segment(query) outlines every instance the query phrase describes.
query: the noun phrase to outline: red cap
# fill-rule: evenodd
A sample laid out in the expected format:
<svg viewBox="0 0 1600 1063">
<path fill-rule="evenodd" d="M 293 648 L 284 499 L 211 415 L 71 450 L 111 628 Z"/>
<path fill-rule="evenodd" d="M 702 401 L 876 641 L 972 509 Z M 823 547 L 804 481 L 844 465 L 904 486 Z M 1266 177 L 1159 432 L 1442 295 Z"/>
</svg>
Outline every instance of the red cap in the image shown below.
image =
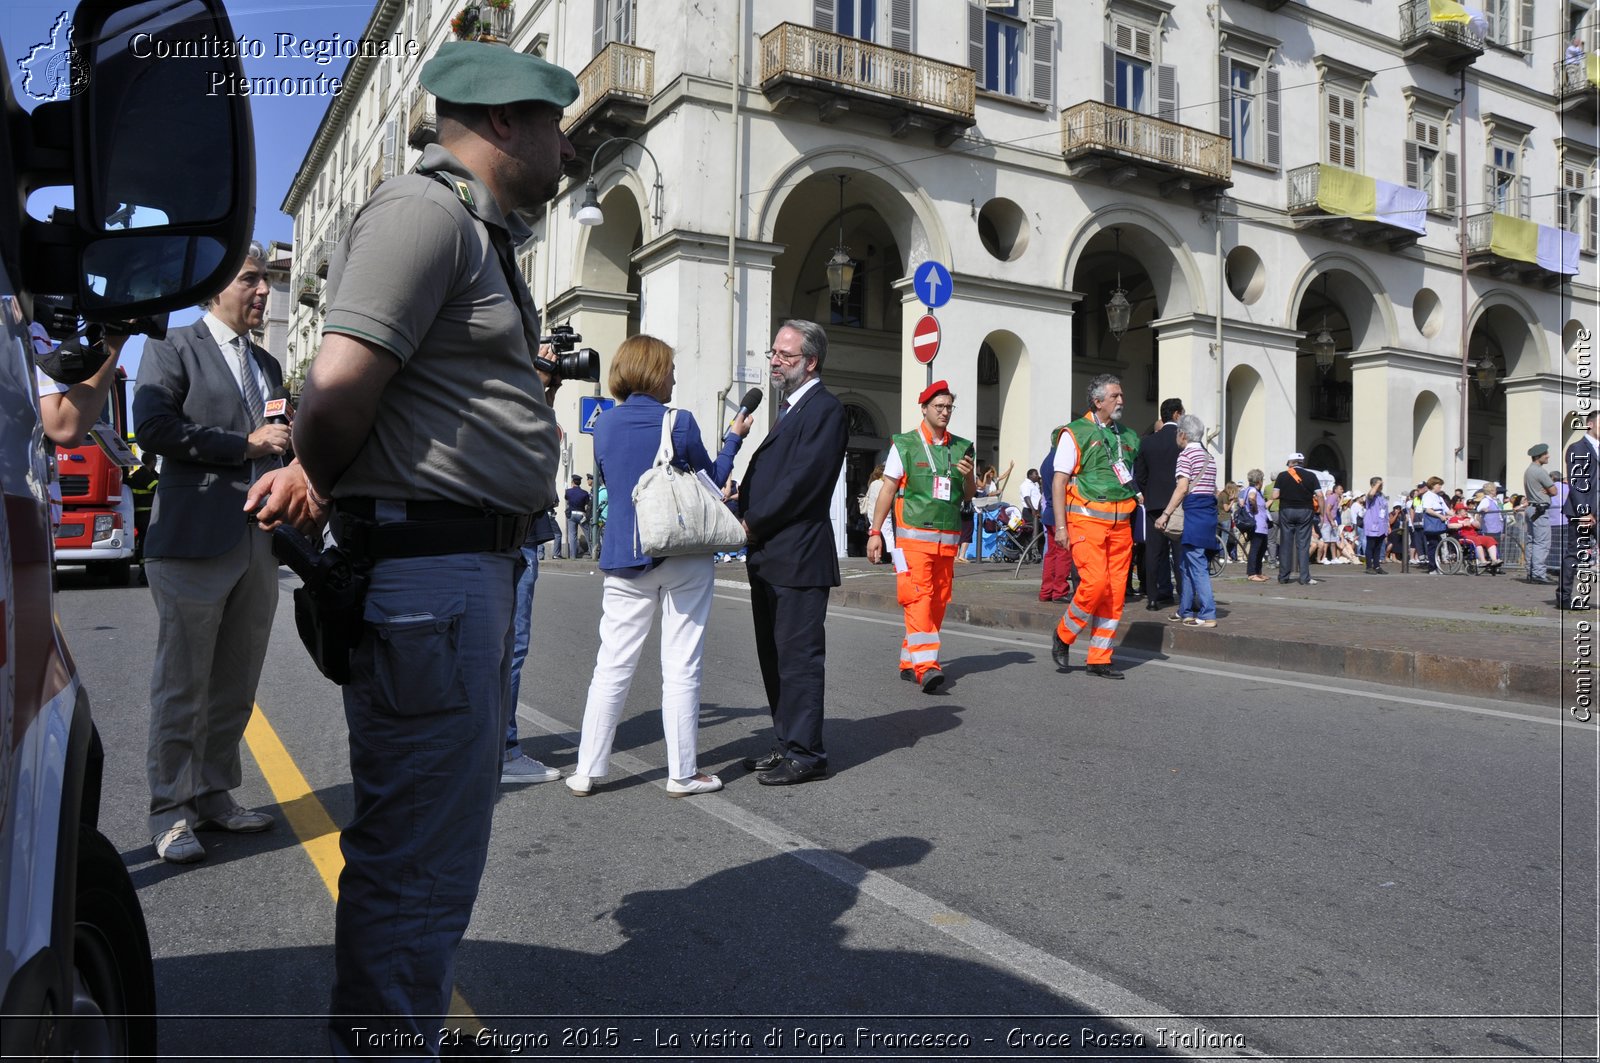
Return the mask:
<svg viewBox="0 0 1600 1063">
<path fill-rule="evenodd" d="M 938 395 L 942 393 L 950 394 L 949 384 L 944 380 L 938 380 L 929 385 L 919 396 L 918 401 L 919 405 L 925 405 Z"/>
</svg>

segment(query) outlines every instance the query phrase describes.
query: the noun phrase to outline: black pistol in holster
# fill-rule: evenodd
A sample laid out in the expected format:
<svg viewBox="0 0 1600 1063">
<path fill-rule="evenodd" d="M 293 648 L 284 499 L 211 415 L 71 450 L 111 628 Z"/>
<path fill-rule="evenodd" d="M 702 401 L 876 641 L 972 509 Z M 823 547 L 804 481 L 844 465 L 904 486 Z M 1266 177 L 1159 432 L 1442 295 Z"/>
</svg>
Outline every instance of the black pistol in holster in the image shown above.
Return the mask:
<svg viewBox="0 0 1600 1063">
<path fill-rule="evenodd" d="M 297 631 L 320 672 L 338 685 L 349 683 L 351 655 L 361 638 L 364 602 L 370 583 L 370 561 L 335 545 L 324 550 L 290 525 L 280 525 L 272 531 L 273 555 L 302 578 L 304 585 L 293 592 Z"/>
</svg>

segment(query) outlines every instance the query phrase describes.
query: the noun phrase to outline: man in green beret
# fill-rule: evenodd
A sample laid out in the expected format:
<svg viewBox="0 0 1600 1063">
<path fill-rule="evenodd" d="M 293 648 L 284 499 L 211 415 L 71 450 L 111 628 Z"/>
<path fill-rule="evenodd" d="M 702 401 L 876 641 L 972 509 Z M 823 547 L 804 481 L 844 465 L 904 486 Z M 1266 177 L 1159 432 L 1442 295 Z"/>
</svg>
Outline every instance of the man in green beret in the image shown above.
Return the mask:
<svg viewBox="0 0 1600 1063">
<path fill-rule="evenodd" d="M 363 206 L 331 260 L 322 347 L 310 370 L 295 425 L 295 443 L 313 501 L 332 500 L 334 535 L 370 569 L 371 579 L 344 697 L 356 813 L 343 831 L 331 1014 L 335 1053 L 364 1056 L 383 1044 L 432 1044 L 433 1018 L 448 1013 L 454 955 L 470 919 L 486 856 L 506 734 L 516 588 L 524 566 L 522 546 L 554 503 L 558 435 L 546 379 L 536 368 L 540 318 L 513 254 L 532 234 L 518 214 L 551 200 L 573 148 L 561 130 L 562 110 L 579 95 L 573 75 L 538 58 L 496 45 L 452 41 L 424 65 L 420 82 L 437 97 L 438 143 L 425 148 L 417 173 L 386 180 Z"/>
<path fill-rule="evenodd" d="M 1544 443 L 1538 443 L 1527 450 L 1531 462 L 1524 474 L 1525 495 L 1528 500 L 1527 521 L 1527 582 L 1537 584 L 1548 584 L 1547 563 L 1551 542 L 1551 528 L 1549 514 L 1552 499 L 1558 492 L 1555 480 L 1545 467 L 1549 461 L 1549 445 Z"/>
</svg>

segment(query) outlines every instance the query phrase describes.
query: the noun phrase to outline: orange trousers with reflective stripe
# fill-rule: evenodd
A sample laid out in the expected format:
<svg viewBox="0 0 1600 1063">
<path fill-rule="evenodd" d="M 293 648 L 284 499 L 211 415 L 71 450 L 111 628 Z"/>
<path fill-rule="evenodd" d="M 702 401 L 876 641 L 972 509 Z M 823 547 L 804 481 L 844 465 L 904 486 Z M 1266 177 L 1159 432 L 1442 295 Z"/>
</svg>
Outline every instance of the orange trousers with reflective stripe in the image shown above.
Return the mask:
<svg viewBox="0 0 1600 1063">
<path fill-rule="evenodd" d="M 1058 636 L 1070 646 L 1087 627 L 1090 634 L 1087 664 L 1109 664 L 1112 659 L 1112 646 L 1123 611 L 1127 577 L 1133 550 L 1132 529 L 1129 521 L 1108 522 L 1072 514 L 1067 521 L 1069 549 L 1080 580 L 1074 596 L 1056 629 Z"/>
<path fill-rule="evenodd" d="M 941 645 L 940 630 L 952 593 L 954 552 L 944 553 L 936 549 L 921 549 L 903 537 L 897 541 L 906 559 L 907 571 L 896 576 L 897 598 L 904 611 L 905 634 L 900 652 L 899 669 L 912 669 L 919 682 L 929 669 L 938 668 Z"/>
</svg>

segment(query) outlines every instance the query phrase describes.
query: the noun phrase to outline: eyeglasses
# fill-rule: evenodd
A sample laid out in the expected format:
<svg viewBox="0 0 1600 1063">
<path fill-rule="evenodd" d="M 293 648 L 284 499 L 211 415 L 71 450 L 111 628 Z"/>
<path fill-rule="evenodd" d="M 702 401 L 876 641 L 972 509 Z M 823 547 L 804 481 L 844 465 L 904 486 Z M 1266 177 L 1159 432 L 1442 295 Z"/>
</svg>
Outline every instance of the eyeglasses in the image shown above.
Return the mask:
<svg viewBox="0 0 1600 1063">
<path fill-rule="evenodd" d="M 803 352 L 786 353 L 780 352 L 774 348 L 770 348 L 764 353 L 768 360 L 790 365 L 802 362 L 805 356 Z"/>
<path fill-rule="evenodd" d="M 947 413 L 952 412 L 955 404 L 931 404 L 930 409 L 937 412 L 943 412 Z"/>
</svg>

